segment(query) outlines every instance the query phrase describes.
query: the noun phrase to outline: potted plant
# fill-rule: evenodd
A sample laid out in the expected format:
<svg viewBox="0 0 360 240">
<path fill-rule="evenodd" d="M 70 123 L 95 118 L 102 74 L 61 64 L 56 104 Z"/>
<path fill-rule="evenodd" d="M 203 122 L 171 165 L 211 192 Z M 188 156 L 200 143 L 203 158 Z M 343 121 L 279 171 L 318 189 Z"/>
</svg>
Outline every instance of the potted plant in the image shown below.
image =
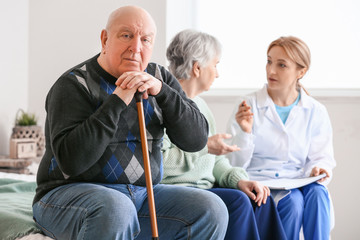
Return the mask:
<svg viewBox="0 0 360 240">
<path fill-rule="evenodd" d="M 36 114 L 30 114 L 25 112 L 21 109 L 19 109 L 17 113 L 17 115 L 15 121 L 15 126 L 32 126 L 37 125 L 37 119 L 35 115 Z M 20 116 L 19 114 L 20 112 Z"/>
<path fill-rule="evenodd" d="M 12 132 L 11 138 L 15 139 L 22 138 L 28 138 L 35 139 L 37 147 L 37 156 L 42 156 L 44 151 L 45 144 L 45 140 L 43 132 L 41 127 L 37 125 L 37 118 L 34 114 L 28 113 L 24 111 L 21 109 L 19 109 L 16 115 L 15 121 L 15 125 Z"/>
</svg>

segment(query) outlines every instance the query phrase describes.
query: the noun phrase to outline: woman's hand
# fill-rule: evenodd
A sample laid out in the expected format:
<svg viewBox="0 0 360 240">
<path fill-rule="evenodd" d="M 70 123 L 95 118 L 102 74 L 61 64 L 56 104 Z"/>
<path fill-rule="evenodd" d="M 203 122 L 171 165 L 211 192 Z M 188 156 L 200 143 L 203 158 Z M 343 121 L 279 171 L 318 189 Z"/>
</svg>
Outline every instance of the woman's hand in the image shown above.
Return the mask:
<svg viewBox="0 0 360 240">
<path fill-rule="evenodd" d="M 235 116 L 235 118 L 237 122 L 243 131 L 247 133 L 251 133 L 253 124 L 253 114 L 251 111 L 251 107 L 246 104 L 246 101 L 244 101 L 239 105 L 238 110 Z"/>
<path fill-rule="evenodd" d="M 310 175 L 310 177 L 317 176 L 322 174 L 325 173 L 326 175 L 325 177 L 318 180 L 317 182 L 321 183 L 322 182 L 326 180 L 326 179 L 330 177 L 330 176 L 327 170 L 323 169 L 324 168 L 314 167 L 311 172 Z"/>
<path fill-rule="evenodd" d="M 249 197 L 256 202 L 258 206 L 261 206 L 261 204 L 266 204 L 266 201 L 267 199 L 270 195 L 270 189 L 266 186 L 263 185 L 256 181 L 242 180 L 240 180 L 237 185 L 239 189 L 249 196 Z"/>
<path fill-rule="evenodd" d="M 208 151 L 210 154 L 219 155 L 223 155 L 231 152 L 238 151 L 241 149 L 236 145 L 229 145 L 227 144 L 222 140 L 231 138 L 233 136 L 230 134 L 216 134 L 208 138 L 207 147 L 208 147 Z"/>
</svg>

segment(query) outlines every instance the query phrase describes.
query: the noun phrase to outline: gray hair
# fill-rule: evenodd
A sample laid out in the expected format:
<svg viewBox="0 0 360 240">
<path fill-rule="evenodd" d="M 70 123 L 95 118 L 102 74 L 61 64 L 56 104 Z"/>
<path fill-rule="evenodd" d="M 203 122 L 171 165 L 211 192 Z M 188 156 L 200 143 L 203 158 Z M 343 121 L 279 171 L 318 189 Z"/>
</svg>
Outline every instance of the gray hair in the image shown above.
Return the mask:
<svg viewBox="0 0 360 240">
<path fill-rule="evenodd" d="M 194 63 L 198 62 L 199 66 L 202 67 L 206 66 L 210 61 L 216 57 L 220 57 L 221 53 L 221 45 L 219 41 L 214 37 L 206 33 L 200 32 L 193 30 L 187 29 L 189 30 L 184 30 L 175 35 L 167 49 L 166 55 L 169 62 L 169 71 L 178 79 L 183 79 L 185 80 L 190 78 L 190 74 Z"/>
</svg>

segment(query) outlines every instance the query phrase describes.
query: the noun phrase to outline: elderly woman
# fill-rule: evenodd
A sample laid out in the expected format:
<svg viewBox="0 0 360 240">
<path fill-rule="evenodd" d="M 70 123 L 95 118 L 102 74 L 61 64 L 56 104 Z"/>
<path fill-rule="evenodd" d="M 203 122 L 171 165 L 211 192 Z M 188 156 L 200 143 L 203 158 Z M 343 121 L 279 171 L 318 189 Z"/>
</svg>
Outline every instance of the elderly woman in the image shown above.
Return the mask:
<svg viewBox="0 0 360 240">
<path fill-rule="evenodd" d="M 267 62 L 266 66 L 267 82 L 264 88 L 248 96 L 240 101 L 229 122 L 228 130 L 234 135 L 233 144 L 238 144 L 242 150 L 228 154 L 232 164 L 246 168 L 251 180 L 262 180 L 316 176 L 325 172 L 326 176 L 315 183 L 299 188 L 293 189 L 289 192 L 272 192 L 273 197 L 280 200 L 277 207 L 288 239 L 299 239 L 299 232 L 302 225 L 305 239 L 329 239 L 330 229 L 330 201 L 328 192 L 325 186 L 330 180 L 335 163 L 332 142 L 332 128 L 326 108 L 320 103 L 308 95 L 300 84 L 300 80 L 308 71 L 310 64 L 310 51 L 306 44 L 298 38 L 290 36 L 274 40 L 269 46 L 267 52 Z"/>
<path fill-rule="evenodd" d="M 270 193 L 269 189 L 255 181 L 249 181 L 248 176 L 244 169 L 239 167 L 232 167 L 224 154 L 240 150 L 236 145 L 227 145 L 223 140 L 232 137 L 227 134 L 217 134 L 214 117 L 205 102 L 198 95 L 207 90 L 218 76 L 217 65 L 220 59 L 221 51 L 220 43 L 212 36 L 205 33 L 185 29 L 174 37 L 167 50 L 167 57 L 170 63 L 169 69 L 171 73 L 175 75 L 187 96 L 194 101 L 209 123 L 209 136 L 207 146 L 199 152 L 191 153 L 183 151 L 177 147 L 165 136 L 163 148 L 164 164 L 164 177 L 161 183 L 179 185 L 205 189 L 218 195 L 227 206 L 229 214 L 229 223 L 225 239 L 286 239 L 273 199 L 269 197 Z"/>
</svg>

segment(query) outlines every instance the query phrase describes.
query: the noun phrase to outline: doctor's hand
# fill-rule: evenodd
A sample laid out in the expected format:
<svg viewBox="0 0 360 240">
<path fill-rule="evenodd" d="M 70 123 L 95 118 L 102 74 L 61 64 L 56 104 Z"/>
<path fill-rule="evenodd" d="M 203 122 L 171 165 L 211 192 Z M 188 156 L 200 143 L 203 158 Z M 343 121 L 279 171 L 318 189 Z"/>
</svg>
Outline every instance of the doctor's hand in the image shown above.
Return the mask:
<svg viewBox="0 0 360 240">
<path fill-rule="evenodd" d="M 251 111 L 251 107 L 246 104 L 246 101 L 241 101 L 243 102 L 239 105 L 238 110 L 235 116 L 235 118 L 237 122 L 243 131 L 247 133 L 251 133 L 253 124 L 253 114 Z"/>
<path fill-rule="evenodd" d="M 144 92 L 143 97 L 145 99 L 147 99 L 149 95 L 151 95 L 156 96 L 161 90 L 162 86 L 162 82 L 151 75 L 145 72 L 133 71 L 129 71 L 131 72 L 126 72 L 121 75 L 117 80 L 114 85 L 121 87 L 123 90 L 136 88 L 139 92 Z"/>
<path fill-rule="evenodd" d="M 230 134 L 216 134 L 208 138 L 207 147 L 208 147 L 208 151 L 210 154 L 219 155 L 223 155 L 231 152 L 238 151 L 241 149 L 236 145 L 228 145 L 222 140 L 231 138 L 233 136 Z"/>
<path fill-rule="evenodd" d="M 261 204 L 266 204 L 267 199 L 270 195 L 270 189 L 266 186 L 263 185 L 256 181 L 244 180 L 239 180 L 237 187 L 246 194 L 259 206 L 261 206 Z"/>
<path fill-rule="evenodd" d="M 325 177 L 318 180 L 317 182 L 322 183 L 320 182 L 324 182 L 327 178 L 331 177 L 330 176 L 327 170 L 323 169 L 324 168 L 314 167 L 311 172 L 310 175 L 310 177 L 317 176 L 324 173 L 327 175 Z"/>
</svg>

